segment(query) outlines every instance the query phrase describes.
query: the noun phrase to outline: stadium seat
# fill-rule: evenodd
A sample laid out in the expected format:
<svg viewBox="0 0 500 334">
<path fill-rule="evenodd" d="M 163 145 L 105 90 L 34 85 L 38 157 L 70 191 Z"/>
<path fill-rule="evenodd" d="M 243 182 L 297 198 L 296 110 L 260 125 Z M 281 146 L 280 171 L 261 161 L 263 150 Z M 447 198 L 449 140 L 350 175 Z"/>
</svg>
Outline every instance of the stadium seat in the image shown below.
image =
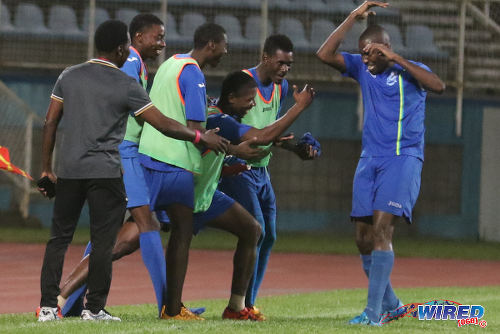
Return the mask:
<svg viewBox="0 0 500 334">
<path fill-rule="evenodd" d="M 311 27 L 311 45 L 315 50 L 322 44 L 335 28 L 335 25 L 331 21 L 323 19 L 317 19 L 312 22 Z"/>
<path fill-rule="evenodd" d="M 332 13 L 342 15 L 346 15 L 350 13 L 351 11 L 357 7 L 355 3 L 353 1 L 349 0 L 324 0 L 325 2 L 326 8 L 326 12 L 328 13 Z"/>
<path fill-rule="evenodd" d="M 117 10 L 115 14 L 115 18 L 122 21 L 128 25 L 129 25 L 132 20 L 135 16 L 139 14 L 139 11 L 131 8 L 121 8 Z"/>
<path fill-rule="evenodd" d="M 254 15 L 247 17 L 245 24 L 245 33 L 244 35 L 247 41 L 247 44 L 255 47 L 260 45 L 260 38 L 261 16 Z M 274 31 L 270 20 L 268 20 L 267 27 L 267 36 L 271 35 Z"/>
<path fill-rule="evenodd" d="M 407 27 L 405 38 L 406 36 L 407 53 L 409 57 L 422 57 L 443 58 L 448 56 L 448 53 L 439 49 L 434 43 L 434 36 L 433 32 L 429 27 L 420 25 L 411 25 Z"/>
<path fill-rule="evenodd" d="M 77 20 L 76 15 L 74 11 L 71 7 L 64 5 L 55 5 L 50 8 L 48 23 L 48 26 L 51 33 L 58 37 L 80 38 L 84 36 L 84 32 L 80 30 L 77 24 Z"/>
<path fill-rule="evenodd" d="M 405 45 L 404 47 L 402 36 L 399 28 L 396 24 L 385 23 L 380 25 L 386 30 L 390 37 L 392 49 L 396 52 L 404 54 L 406 50 Z"/>
<path fill-rule="evenodd" d="M 30 3 L 20 3 L 17 7 L 15 15 L 14 25 L 17 32 L 35 34 L 47 34 L 48 30 L 44 23 L 43 13 L 40 7 L 34 4 Z"/>
<path fill-rule="evenodd" d="M 298 19 L 288 17 L 280 20 L 278 28 L 279 33 L 287 35 L 292 41 L 294 45 L 295 49 L 303 49 L 309 47 L 309 43 L 306 37 L 303 25 Z"/>
<path fill-rule="evenodd" d="M 188 12 L 181 17 L 179 28 L 180 41 L 185 44 L 192 45 L 193 36 L 195 31 L 198 27 L 206 22 L 206 18 L 202 14 L 196 13 Z"/>
<path fill-rule="evenodd" d="M 346 51 L 350 52 L 359 53 L 359 47 L 358 45 L 359 37 L 366 27 L 365 25 L 365 21 L 360 21 L 362 22 L 356 22 L 353 26 L 347 33 L 340 47 L 341 52 L 342 51 Z"/>
<path fill-rule="evenodd" d="M 6 5 L 5 6 L 2 2 L 1 7 L 0 26 L 0 31 L 5 32 L 14 30 L 14 27 L 11 22 L 11 15 L 9 10 Z"/>
<path fill-rule="evenodd" d="M 229 47 L 235 47 L 239 48 L 244 46 L 245 42 L 241 32 L 241 26 L 239 20 L 235 16 L 226 14 L 221 14 L 216 16 L 215 15 L 214 23 L 221 25 L 226 31 L 228 37 L 229 43 Z"/>
<path fill-rule="evenodd" d="M 102 23 L 105 21 L 110 19 L 110 17 L 106 9 L 100 8 L 96 8 L 95 17 L 95 29 Z M 89 19 L 89 8 L 84 9 L 84 15 L 83 19 L 82 30 L 86 33 L 88 33 Z"/>
<path fill-rule="evenodd" d="M 261 8 L 261 0 L 243 0 L 239 1 L 229 0 L 213 0 L 213 5 L 216 6 L 221 7 L 242 8 L 257 9 Z"/>
<path fill-rule="evenodd" d="M 327 11 L 327 4 L 322 0 L 310 0 L 305 2 L 305 8 L 310 11 L 316 13 L 323 13 Z"/>
<path fill-rule="evenodd" d="M 274 9 L 274 8 L 286 10 L 292 9 L 293 6 L 290 0 L 268 0 L 268 6 L 270 9 Z"/>
</svg>

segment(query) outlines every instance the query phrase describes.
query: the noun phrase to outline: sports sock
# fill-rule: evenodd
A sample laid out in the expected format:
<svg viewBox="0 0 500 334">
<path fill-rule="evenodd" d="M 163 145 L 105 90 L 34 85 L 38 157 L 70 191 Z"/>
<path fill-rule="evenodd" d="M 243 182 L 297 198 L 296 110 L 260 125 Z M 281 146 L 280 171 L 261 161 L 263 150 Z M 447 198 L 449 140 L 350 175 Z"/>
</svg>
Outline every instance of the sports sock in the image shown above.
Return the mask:
<svg viewBox="0 0 500 334">
<path fill-rule="evenodd" d="M 148 231 L 140 234 L 140 248 L 143 261 L 148 271 L 153 284 L 157 301 L 159 315 L 164 304 L 163 299 L 164 292 L 166 288 L 166 263 L 161 238 L 158 231 Z"/>
<path fill-rule="evenodd" d="M 231 310 L 238 312 L 244 309 L 245 307 L 245 296 L 233 294 L 231 294 L 228 306 Z"/>
<path fill-rule="evenodd" d="M 382 303 L 382 312 L 392 310 L 396 308 L 399 304 L 399 300 L 393 291 L 392 286 L 389 279 L 384 295 Z M 363 269 L 367 277 L 369 278 L 369 275 L 371 263 L 371 255 L 362 254 L 361 256 Z"/>
<path fill-rule="evenodd" d="M 394 255 L 393 251 L 372 251 L 372 262 L 370 267 L 369 276 L 368 301 L 365 311 L 371 321 L 377 322 L 380 320 L 380 316 L 382 312 L 382 300 L 389 281 L 394 262 Z"/>
</svg>

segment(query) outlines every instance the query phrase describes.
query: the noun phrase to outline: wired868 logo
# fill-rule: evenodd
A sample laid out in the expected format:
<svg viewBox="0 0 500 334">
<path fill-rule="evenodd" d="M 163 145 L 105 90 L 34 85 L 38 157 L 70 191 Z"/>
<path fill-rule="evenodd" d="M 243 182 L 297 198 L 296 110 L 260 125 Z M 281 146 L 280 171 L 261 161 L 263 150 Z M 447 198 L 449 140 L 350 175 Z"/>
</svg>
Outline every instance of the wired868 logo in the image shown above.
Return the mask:
<svg viewBox="0 0 500 334">
<path fill-rule="evenodd" d="M 485 311 L 484 307 L 480 305 L 465 305 L 449 300 L 433 300 L 425 303 L 414 303 L 405 305 L 400 308 L 405 310 L 399 313 L 401 317 L 407 316 L 417 318 L 420 320 L 452 320 L 457 321 L 457 326 L 461 327 L 465 325 L 478 325 L 483 328 L 487 326 L 487 322 L 484 320 L 480 320 L 483 318 Z"/>
</svg>

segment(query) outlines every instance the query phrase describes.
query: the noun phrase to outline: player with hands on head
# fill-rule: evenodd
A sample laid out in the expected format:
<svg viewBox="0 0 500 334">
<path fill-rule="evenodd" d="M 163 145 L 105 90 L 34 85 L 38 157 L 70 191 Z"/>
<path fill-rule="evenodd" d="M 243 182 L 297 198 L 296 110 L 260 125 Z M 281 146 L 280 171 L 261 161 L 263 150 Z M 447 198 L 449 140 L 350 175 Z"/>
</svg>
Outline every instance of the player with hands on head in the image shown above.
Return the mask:
<svg viewBox="0 0 500 334">
<path fill-rule="evenodd" d="M 369 9 L 376 7 L 387 8 L 387 3 L 376 1 L 366 1 L 348 15 L 344 21 L 326 40 L 318 50 L 316 54 L 321 61 L 341 72 L 344 76 L 354 78 L 361 86 L 364 110 L 364 118 L 361 156 L 354 176 L 351 218 L 356 227 L 356 243 L 361 255 L 363 268 L 369 280 L 367 305 L 363 312 L 349 321 L 350 324 L 358 324 L 378 326 L 395 319 L 400 315 L 402 303 L 395 294 L 390 283 L 390 276 L 394 262 L 394 254 L 392 246 L 392 237 L 397 217 L 404 217 L 410 224 L 412 219 L 412 211 L 419 193 L 423 160 L 424 135 L 425 102 L 428 90 L 439 94 L 445 90 L 445 84 L 426 65 L 406 59 L 391 49 L 390 37 L 382 27 L 377 25 L 369 25 L 359 38 L 359 54 L 341 53 L 336 52 L 346 34 L 358 19 L 364 19 L 375 13 Z"/>
</svg>

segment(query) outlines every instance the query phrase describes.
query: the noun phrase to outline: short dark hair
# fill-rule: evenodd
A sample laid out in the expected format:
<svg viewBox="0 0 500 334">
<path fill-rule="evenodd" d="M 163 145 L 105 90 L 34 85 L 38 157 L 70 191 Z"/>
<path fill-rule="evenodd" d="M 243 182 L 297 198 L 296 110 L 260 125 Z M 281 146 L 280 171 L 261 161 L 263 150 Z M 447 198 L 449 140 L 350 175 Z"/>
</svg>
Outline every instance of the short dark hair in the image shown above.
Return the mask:
<svg viewBox="0 0 500 334">
<path fill-rule="evenodd" d="M 120 45 L 127 43 L 128 39 L 127 30 L 127 25 L 121 21 L 117 20 L 108 20 L 99 25 L 95 33 L 94 40 L 97 51 L 104 52 L 110 52 L 116 49 Z"/>
<path fill-rule="evenodd" d="M 141 32 L 145 30 L 153 25 L 164 25 L 162 21 L 156 16 L 152 14 L 148 13 L 144 14 L 139 14 L 134 17 L 131 22 L 129 28 L 129 32 L 132 40 L 137 32 Z"/>
<path fill-rule="evenodd" d="M 265 41 L 263 51 L 265 53 L 268 55 L 274 55 L 277 50 L 281 50 L 288 53 L 289 52 L 293 52 L 293 44 L 289 38 L 285 35 L 281 34 L 273 34 L 275 35 L 270 35 Z"/>
<path fill-rule="evenodd" d="M 224 34 L 226 33 L 225 29 L 221 26 L 217 24 L 213 23 L 205 23 L 197 28 L 194 34 L 194 49 L 200 49 L 207 45 L 209 41 L 214 41 L 216 44 L 224 39 Z"/>
<path fill-rule="evenodd" d="M 228 98 L 230 94 L 237 94 L 244 89 L 257 87 L 256 81 L 248 74 L 242 71 L 236 71 L 227 75 L 224 79 L 222 83 L 221 92 L 217 105 L 222 109 L 228 102 Z"/>
<path fill-rule="evenodd" d="M 383 43 L 385 42 L 385 38 L 387 38 L 387 42 L 390 42 L 390 37 L 386 31 L 383 27 L 379 25 L 373 24 L 374 25 L 369 25 L 361 34 L 359 38 L 360 41 L 364 40 L 369 39 L 373 40 L 374 42 Z"/>
</svg>

